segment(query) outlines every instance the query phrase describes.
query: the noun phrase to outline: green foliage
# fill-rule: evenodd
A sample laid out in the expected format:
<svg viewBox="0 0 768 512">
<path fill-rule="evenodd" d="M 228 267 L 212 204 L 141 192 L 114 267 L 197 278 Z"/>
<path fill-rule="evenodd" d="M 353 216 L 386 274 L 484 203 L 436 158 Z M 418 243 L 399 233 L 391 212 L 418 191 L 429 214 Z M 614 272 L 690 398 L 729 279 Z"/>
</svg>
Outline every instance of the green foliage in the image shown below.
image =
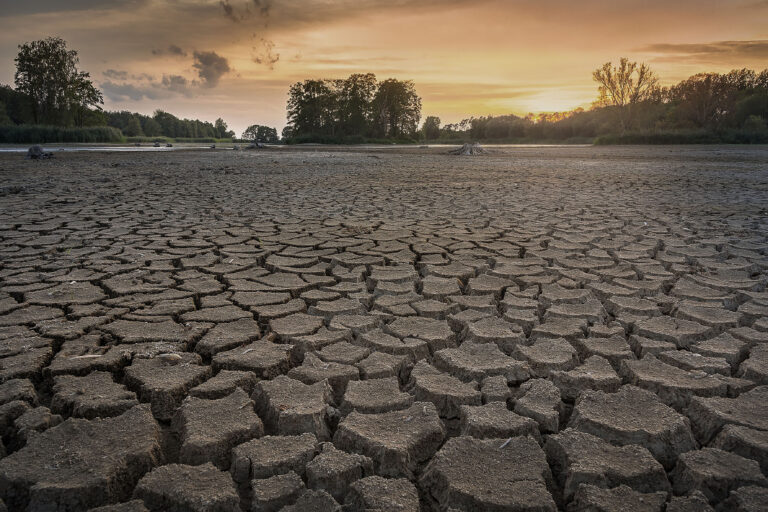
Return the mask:
<svg viewBox="0 0 768 512">
<path fill-rule="evenodd" d="M 1 100 L 0 102 L 0 126 L 12 125 L 14 124 L 10 117 L 8 116 L 5 105 Z"/>
<path fill-rule="evenodd" d="M 415 84 L 411 81 L 401 81 L 394 79 L 388 79 L 380 83 L 373 101 L 374 117 L 372 126 L 374 135 L 378 137 L 396 138 L 415 134 L 420 116 L 421 110 L 421 100 L 415 91 Z"/>
<path fill-rule="evenodd" d="M 68 50 L 65 41 L 60 38 L 50 37 L 45 39 L 19 45 L 19 52 L 16 58 L 16 72 L 14 76 L 16 91 L 25 95 L 31 100 L 32 119 L 35 124 L 42 123 L 60 126 L 83 126 L 86 112 L 92 107 L 98 108 L 103 102 L 103 96 L 94 86 L 87 72 L 79 71 L 77 67 L 79 61 L 76 50 Z"/>
<path fill-rule="evenodd" d="M 373 113 L 372 108 L 378 85 L 375 75 L 371 73 L 365 74 L 354 74 L 345 80 L 339 80 L 336 85 L 338 92 L 338 121 L 343 135 L 364 135 L 369 131 Z"/>
<path fill-rule="evenodd" d="M 13 124 L 29 124 L 33 123 L 32 106 L 31 101 L 28 96 L 16 91 L 10 87 L 5 85 L 0 85 L 0 100 L 5 106 L 6 113 Z"/>
<path fill-rule="evenodd" d="M 253 141 L 265 143 L 277 143 L 279 140 L 276 129 L 261 125 L 255 124 L 248 127 L 242 134 L 242 139 L 248 141 Z"/>
<path fill-rule="evenodd" d="M 421 108 L 421 101 L 412 82 L 389 79 L 378 83 L 374 74 L 364 74 L 354 74 L 343 80 L 307 80 L 293 84 L 289 90 L 288 111 L 288 129 L 284 131 L 284 139 L 318 142 L 322 140 L 343 141 L 350 137 L 391 139 L 416 137 Z"/>
<path fill-rule="evenodd" d="M 62 127 L 46 125 L 11 125 L 7 126 L 0 126 L 0 143 L 89 143 L 124 142 L 123 134 L 115 128 L 102 126 L 96 127 Z"/>
<path fill-rule="evenodd" d="M 601 98 L 591 110 L 578 109 L 568 112 L 531 115 L 522 118 L 512 115 L 471 118 L 442 127 L 438 141 L 445 142 L 471 142 L 475 141 L 517 143 L 597 140 L 599 144 L 679 144 L 712 143 L 762 143 L 767 142 L 765 121 L 768 117 L 768 70 L 758 73 L 746 69 L 736 70 L 722 74 L 711 73 L 695 75 L 670 88 L 662 89 L 656 88 L 651 70 L 643 70 L 646 93 L 631 93 L 637 86 L 637 78 L 632 79 L 633 88 L 626 84 L 622 92 L 617 93 L 617 102 L 605 101 L 606 92 L 601 84 L 599 92 Z M 628 79 L 630 68 L 636 76 L 639 72 L 628 61 L 622 71 L 615 72 L 611 67 L 611 80 Z"/>
<path fill-rule="evenodd" d="M 221 118 L 219 118 L 214 122 L 215 136 L 220 139 L 233 139 L 235 136 L 235 132 L 228 129 L 228 124 Z"/>
<path fill-rule="evenodd" d="M 128 122 L 128 123 L 122 130 L 123 134 L 127 136 L 139 136 L 143 135 L 143 132 L 140 121 L 136 116 L 132 116 Z"/>
<path fill-rule="evenodd" d="M 166 137 L 172 139 L 192 139 L 198 141 L 214 141 L 218 139 L 232 139 L 234 133 L 227 130 L 226 124 L 221 119 L 217 120 L 218 128 L 211 123 L 198 120 L 180 119 L 173 115 L 158 109 L 152 117 L 127 111 L 111 112 L 105 112 L 107 125 L 120 129 L 128 137 L 147 137 L 149 141 L 159 137 Z"/>
<path fill-rule="evenodd" d="M 428 116 L 425 120 L 422 128 L 422 132 L 425 140 L 434 140 L 440 137 L 440 127 L 441 121 L 439 117 L 433 116 Z"/>
</svg>

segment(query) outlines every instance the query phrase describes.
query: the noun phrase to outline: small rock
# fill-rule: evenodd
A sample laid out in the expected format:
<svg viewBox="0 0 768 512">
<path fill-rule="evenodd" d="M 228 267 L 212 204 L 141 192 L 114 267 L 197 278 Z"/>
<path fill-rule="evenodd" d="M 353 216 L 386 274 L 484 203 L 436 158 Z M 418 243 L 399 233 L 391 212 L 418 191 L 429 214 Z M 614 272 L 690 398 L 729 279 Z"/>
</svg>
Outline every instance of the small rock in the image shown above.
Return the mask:
<svg viewBox="0 0 768 512">
<path fill-rule="evenodd" d="M 233 393 L 223 398 L 210 400 L 192 397 L 186 398 L 174 416 L 172 424 L 181 441 L 179 459 L 181 463 L 193 465 L 210 462 L 220 469 L 225 470 L 229 468 L 231 448 L 251 439 L 262 436 L 264 432 L 262 423 L 253 410 L 253 403 L 242 389 L 237 388 Z"/>
<path fill-rule="evenodd" d="M 649 493 L 640 493 L 625 485 L 607 489 L 586 484 L 582 484 L 578 488 L 572 501 L 567 508 L 568 512 L 588 511 L 611 512 L 663 512 L 668 493 L 663 492 Z"/>
<path fill-rule="evenodd" d="M 416 487 L 406 479 L 389 479 L 378 476 L 370 476 L 351 483 L 344 503 L 350 512 L 367 512 L 376 510 L 398 512 L 419 512 L 419 497 Z"/>
<path fill-rule="evenodd" d="M 755 461 L 718 449 L 708 447 L 682 454 L 671 474 L 675 494 L 684 494 L 697 490 L 702 492 L 712 504 L 723 501 L 731 491 L 745 486 L 756 485 L 763 487 L 768 487 L 768 480 L 760 471 L 759 464 Z"/>
<path fill-rule="evenodd" d="M 312 434 L 306 433 L 296 436 L 267 436 L 249 441 L 238 446 L 232 450 L 232 461 L 230 469 L 234 480 L 239 483 L 243 483 L 253 479 L 261 479 L 287 473 L 292 471 L 301 476 L 305 474 L 306 464 L 314 458 L 319 449 L 317 438 Z"/>
<path fill-rule="evenodd" d="M 295 502 L 305 490 L 304 483 L 297 473 L 291 471 L 264 479 L 255 479 L 251 481 L 251 491 L 252 499 L 251 512 L 276 512 L 289 505 Z"/>
<path fill-rule="evenodd" d="M 155 468 L 139 481 L 134 491 L 134 497 L 143 500 L 146 507 L 153 511 L 183 510 L 191 512 L 240 512 L 240 499 L 234 484 L 228 473 L 220 471 L 211 464 L 207 463 L 199 466 L 191 466 L 179 464 L 169 464 Z"/>
<path fill-rule="evenodd" d="M 441 444 L 446 433 L 434 405 L 429 402 L 415 402 L 409 409 L 376 414 L 362 414 L 354 411 L 341 421 L 334 436 L 334 444 L 345 451 L 360 453 L 374 460 L 377 473 L 383 476 L 397 477 L 401 476 L 412 477 L 418 465 L 429 459 Z"/>
<path fill-rule="evenodd" d="M 499 439 L 481 440 L 463 436 L 449 439 L 426 467 L 420 479 L 420 487 L 426 490 L 430 498 L 436 502 L 436 506 L 443 510 L 453 507 L 462 510 L 556 511 L 557 507 L 550 493 L 554 486 L 544 453 L 536 442 L 528 437 L 514 437 L 507 440 Z"/>
<path fill-rule="evenodd" d="M 303 433 L 312 433 L 322 441 L 329 440 L 331 435 L 329 423 L 328 405 L 331 399 L 331 389 L 326 380 L 309 385 L 281 375 L 270 381 L 262 381 L 257 384 L 252 397 L 256 405 L 256 409 L 263 420 L 268 432 L 284 435 L 295 435 Z"/>
<path fill-rule="evenodd" d="M 306 465 L 307 479 L 308 488 L 324 490 L 330 494 L 338 501 L 342 501 L 347 491 L 349 484 L 364 477 L 373 475 L 373 461 L 366 456 L 355 454 L 350 454 L 337 449 L 330 443 L 322 443 L 321 448 L 321 453 Z"/>
</svg>

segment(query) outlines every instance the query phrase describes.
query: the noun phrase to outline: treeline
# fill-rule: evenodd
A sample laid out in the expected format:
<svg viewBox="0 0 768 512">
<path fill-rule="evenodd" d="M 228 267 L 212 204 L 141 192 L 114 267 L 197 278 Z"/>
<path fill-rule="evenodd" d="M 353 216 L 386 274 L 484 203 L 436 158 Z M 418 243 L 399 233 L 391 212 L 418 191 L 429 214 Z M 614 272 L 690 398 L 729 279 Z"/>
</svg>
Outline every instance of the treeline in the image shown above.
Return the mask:
<svg viewBox="0 0 768 512">
<path fill-rule="evenodd" d="M 659 87 L 654 76 L 646 67 L 645 87 L 638 85 L 639 66 L 632 67 L 633 63 L 622 62 L 610 74 L 600 74 L 599 78 L 607 81 L 606 85 L 600 84 L 600 96 L 590 110 L 578 109 L 567 112 L 521 116 L 510 115 L 467 118 L 461 122 L 440 126 L 439 118 L 427 118 L 421 130 L 423 140 L 438 141 L 539 142 L 551 141 L 644 144 L 723 143 L 768 143 L 768 70 L 757 72 L 747 69 L 734 70 L 728 73 L 704 73 L 695 75 L 671 87 Z M 635 78 L 631 83 L 621 83 L 621 76 Z"/>
<path fill-rule="evenodd" d="M 288 143 L 315 142 L 335 143 L 342 142 L 352 143 L 363 142 L 368 139 L 382 139 L 409 141 L 418 137 L 418 125 L 421 113 L 421 98 L 416 94 L 414 82 L 391 79 L 378 81 L 373 73 L 354 74 L 345 79 L 330 80 L 326 79 L 307 80 L 296 83 L 290 87 L 288 105 L 288 124 L 283 131 L 283 137 Z"/>
<path fill-rule="evenodd" d="M 28 125 L 0 124 L 0 143 L 88 143 L 111 142 L 123 142 L 124 138 L 119 129 L 103 126 L 75 127 L 65 127 L 45 125 Z"/>
<path fill-rule="evenodd" d="M 21 44 L 16 59 L 15 88 L 0 84 L 0 142 L 116 142 L 150 140 L 202 141 L 231 140 L 236 136 L 221 118 L 212 123 L 204 121 L 179 118 L 159 109 L 151 116 L 126 111 L 106 112 L 102 110 L 103 96 L 91 81 L 89 73 L 78 70 L 79 57 L 76 51 L 68 49 L 64 40 L 50 37 L 46 39 Z"/>
<path fill-rule="evenodd" d="M 233 131 L 228 130 L 227 124 L 220 118 L 214 123 L 199 120 L 181 119 L 162 110 L 158 110 L 151 116 L 126 111 L 104 112 L 104 124 L 118 129 L 127 137 L 164 137 L 176 139 L 182 138 L 193 139 L 232 139 L 235 135 Z"/>
<path fill-rule="evenodd" d="M 101 142 L 116 142 L 123 138 L 115 139 L 113 131 L 84 130 L 82 137 L 86 140 L 71 140 L 79 127 L 106 127 L 115 128 L 131 140 L 160 138 L 175 139 L 219 140 L 223 139 L 230 140 L 235 137 L 235 133 L 228 129 L 227 123 L 220 118 L 213 123 L 194 119 L 181 119 L 160 109 L 151 116 L 125 111 L 104 111 L 94 108 L 86 108 L 80 115 L 81 123 L 76 123 L 64 113 L 50 114 L 45 123 L 34 122 L 34 103 L 31 97 L 3 84 L 0 88 L 0 126 L 6 127 L 13 125 L 29 127 L 11 131 L 7 128 L 3 130 L 0 142 L 100 142 L 94 138 L 94 134 L 109 134 L 109 138 Z M 46 139 L 8 140 L 9 137 L 17 139 L 26 135 L 33 136 L 46 133 Z M 61 128 L 60 134 L 54 136 L 55 128 Z M 60 121 L 54 123 L 52 117 Z"/>
</svg>

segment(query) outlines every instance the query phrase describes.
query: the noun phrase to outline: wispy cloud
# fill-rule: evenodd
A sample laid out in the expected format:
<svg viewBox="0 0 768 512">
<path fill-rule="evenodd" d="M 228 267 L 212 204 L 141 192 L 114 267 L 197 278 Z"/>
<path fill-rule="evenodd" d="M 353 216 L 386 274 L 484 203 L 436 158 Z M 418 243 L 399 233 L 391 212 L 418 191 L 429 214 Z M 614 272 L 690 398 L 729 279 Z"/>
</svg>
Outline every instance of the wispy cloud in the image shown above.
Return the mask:
<svg viewBox="0 0 768 512">
<path fill-rule="evenodd" d="M 168 99 L 181 96 L 186 97 L 192 97 L 196 88 L 201 86 L 200 81 L 188 79 L 184 76 L 172 74 L 164 74 L 161 79 L 157 80 L 151 75 L 144 73 L 136 75 L 122 71 L 109 69 L 102 74 L 109 79 L 98 84 L 108 99 L 118 102 L 128 100 L 138 101 L 144 99 Z"/>
<path fill-rule="evenodd" d="M 185 57 L 188 55 L 186 51 L 178 45 L 174 44 L 170 44 L 166 49 L 153 49 L 151 53 L 154 55 L 159 56 L 167 54 L 178 57 Z"/>
<path fill-rule="evenodd" d="M 126 80 L 128 79 L 129 75 L 127 71 L 118 70 L 112 69 L 108 69 L 104 71 L 103 70 L 102 75 L 109 79 Z"/>
<path fill-rule="evenodd" d="M 733 62 L 755 61 L 768 59 L 768 40 L 736 40 L 734 41 L 723 41 L 704 43 L 691 43 L 677 44 L 661 43 L 648 45 L 637 49 L 637 51 L 651 53 L 660 55 L 654 60 L 668 62 L 690 62 L 719 64 Z"/>
</svg>

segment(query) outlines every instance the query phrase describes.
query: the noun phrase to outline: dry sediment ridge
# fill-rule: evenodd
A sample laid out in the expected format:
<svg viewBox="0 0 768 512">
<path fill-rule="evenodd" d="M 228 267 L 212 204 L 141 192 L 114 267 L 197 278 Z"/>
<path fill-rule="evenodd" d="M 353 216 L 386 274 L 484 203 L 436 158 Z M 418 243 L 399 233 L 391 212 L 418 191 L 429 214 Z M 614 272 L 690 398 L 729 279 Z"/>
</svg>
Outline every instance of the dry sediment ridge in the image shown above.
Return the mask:
<svg viewBox="0 0 768 512">
<path fill-rule="evenodd" d="M 269 152 L 63 153 L 50 162 L 0 155 L 0 453 L 0 497 L 8 510 L 346 510 L 649 510 L 760 510 L 768 501 L 768 151 L 763 148 L 701 147 L 557 147 L 549 148 L 499 148 L 473 159 L 457 159 L 440 148 L 286 148 Z"/>
</svg>

